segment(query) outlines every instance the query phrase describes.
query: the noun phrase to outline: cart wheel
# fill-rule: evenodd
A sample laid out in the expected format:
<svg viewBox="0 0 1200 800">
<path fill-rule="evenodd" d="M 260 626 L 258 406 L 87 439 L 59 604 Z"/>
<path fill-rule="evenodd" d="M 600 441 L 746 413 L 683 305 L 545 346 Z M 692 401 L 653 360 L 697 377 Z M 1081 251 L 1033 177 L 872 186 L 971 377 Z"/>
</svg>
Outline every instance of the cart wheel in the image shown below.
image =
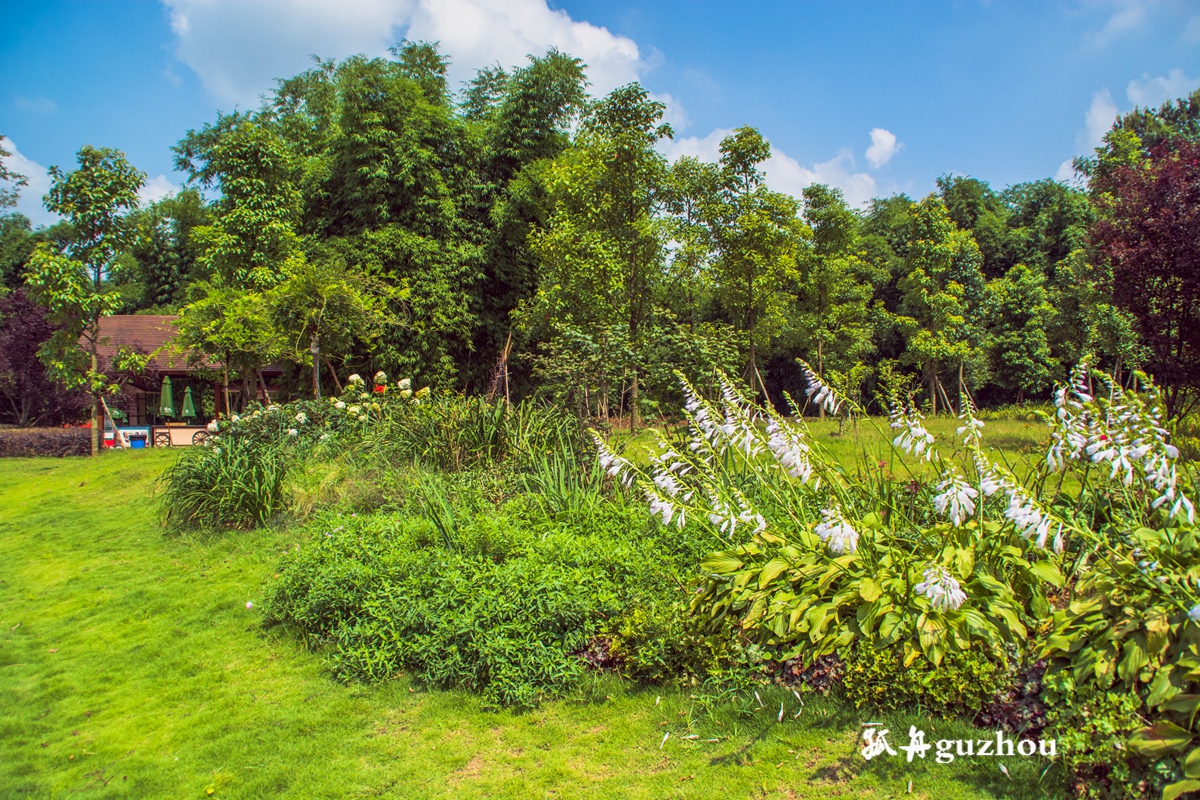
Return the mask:
<svg viewBox="0 0 1200 800">
<path fill-rule="evenodd" d="M 192 440 L 192 445 L 205 445 L 210 437 L 209 431 L 202 430 L 194 433 Z"/>
<path fill-rule="evenodd" d="M 153 443 L 155 447 L 167 447 L 171 446 L 171 435 L 167 432 L 155 432 Z"/>
</svg>

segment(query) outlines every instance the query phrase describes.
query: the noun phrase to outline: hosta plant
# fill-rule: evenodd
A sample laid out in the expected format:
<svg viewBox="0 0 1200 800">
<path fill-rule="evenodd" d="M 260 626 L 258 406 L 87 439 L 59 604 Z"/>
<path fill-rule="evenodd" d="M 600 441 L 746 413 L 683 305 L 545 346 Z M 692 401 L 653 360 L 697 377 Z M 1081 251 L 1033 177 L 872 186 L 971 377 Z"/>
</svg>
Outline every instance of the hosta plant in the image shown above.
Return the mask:
<svg viewBox="0 0 1200 800">
<path fill-rule="evenodd" d="M 731 381 L 721 377 L 717 397 L 711 401 L 682 379 L 686 399 L 687 433 L 663 441 L 646 470 L 609 451 L 597 436 L 600 459 L 611 475 L 641 492 L 662 522 L 725 543 L 705 560 L 692 608 L 717 620 L 733 616 L 747 635 L 789 657 L 807 662 L 857 646 L 898 649 L 907 665 L 922 657 L 935 666 L 949 653 L 981 650 L 1001 659 L 1027 655 L 1031 630 L 1050 614 L 1049 596 L 1065 590 L 1064 567 L 1073 573 L 1137 565 L 1132 545 L 1095 527 L 1099 508 L 1108 526 L 1129 518 L 1165 525 L 1190 524 L 1192 512 L 1149 385 L 1142 395 L 1107 383 L 1108 397 L 1098 401 L 1084 390 L 1092 374 L 1082 366 L 1058 394 L 1048 457 L 1023 476 L 989 459 L 983 447 L 984 425 L 965 396 L 954 442 L 940 442 L 929 432 L 920 413 L 903 401 L 893 403 L 891 445 L 899 479 L 888 476 L 880 464 L 861 463 L 853 474 L 829 456 L 810 434 L 799 411 L 791 418 L 750 402 Z M 832 414 L 861 412 L 805 366 L 810 401 Z M 1063 486 L 1083 486 L 1073 499 Z"/>
</svg>

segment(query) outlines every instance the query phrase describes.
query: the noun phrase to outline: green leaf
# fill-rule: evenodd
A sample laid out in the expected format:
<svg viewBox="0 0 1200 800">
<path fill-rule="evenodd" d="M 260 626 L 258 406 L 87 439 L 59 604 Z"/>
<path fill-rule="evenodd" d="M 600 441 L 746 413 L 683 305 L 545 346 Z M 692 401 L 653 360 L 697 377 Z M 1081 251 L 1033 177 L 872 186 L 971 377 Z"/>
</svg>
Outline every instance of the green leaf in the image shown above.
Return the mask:
<svg viewBox="0 0 1200 800">
<path fill-rule="evenodd" d="M 878 583 L 869 578 L 863 578 L 858 591 L 860 597 L 865 601 L 869 603 L 875 601 L 880 595 L 882 590 Z"/>
<path fill-rule="evenodd" d="M 1184 762 L 1183 767 L 1184 774 L 1189 778 L 1195 778 L 1200 779 L 1200 747 L 1192 749 L 1188 754 Z"/>
<path fill-rule="evenodd" d="M 1042 560 L 1030 565 L 1029 571 L 1042 581 L 1048 583 L 1057 588 L 1062 588 L 1065 582 L 1063 577 L 1057 566 L 1052 562 L 1048 560 Z"/>
<path fill-rule="evenodd" d="M 1193 734 L 1170 721 L 1160 721 L 1149 727 L 1139 730 L 1130 736 L 1128 742 L 1129 748 L 1136 753 L 1156 759 L 1164 756 L 1181 752 L 1193 739 Z"/>
<path fill-rule="evenodd" d="M 1186 793 L 1200 790 L 1200 780 L 1185 779 L 1168 785 L 1163 788 L 1162 800 L 1175 800 Z"/>
<path fill-rule="evenodd" d="M 763 589 L 782 573 L 791 566 L 786 560 L 779 558 L 775 558 L 768 562 L 762 569 L 759 578 L 759 588 Z"/>
<path fill-rule="evenodd" d="M 726 553 L 718 552 L 705 557 L 701 561 L 701 569 L 718 574 L 728 574 L 736 571 L 742 568 L 744 562 Z"/>
</svg>

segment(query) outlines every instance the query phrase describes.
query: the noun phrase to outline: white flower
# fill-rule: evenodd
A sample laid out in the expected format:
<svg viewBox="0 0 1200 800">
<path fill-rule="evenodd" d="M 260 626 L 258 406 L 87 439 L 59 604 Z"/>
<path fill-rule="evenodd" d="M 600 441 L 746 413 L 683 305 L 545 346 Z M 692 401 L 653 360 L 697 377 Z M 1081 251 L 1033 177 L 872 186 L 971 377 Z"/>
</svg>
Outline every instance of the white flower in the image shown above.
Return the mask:
<svg viewBox="0 0 1200 800">
<path fill-rule="evenodd" d="M 295 419 L 298 423 L 303 424 L 307 422 L 308 418 L 304 412 L 300 412 L 296 414 Z"/>
<path fill-rule="evenodd" d="M 378 385 L 385 385 L 387 382 L 387 377 L 386 373 L 381 370 L 377 372 L 374 376 L 373 381 Z"/>
<path fill-rule="evenodd" d="M 291 428 L 287 431 L 287 435 L 293 437 L 298 436 L 299 431 L 295 428 Z"/>
<path fill-rule="evenodd" d="M 368 420 L 368 419 L 367 415 L 363 414 L 358 415 L 358 419 L 360 422 L 364 422 Z"/>
<path fill-rule="evenodd" d="M 349 384 L 359 384 L 364 382 L 360 375 L 356 373 L 349 376 L 347 380 Z"/>
<path fill-rule="evenodd" d="M 208 432 L 213 433 L 217 433 L 219 430 L 219 424 L 217 420 L 212 420 L 207 426 Z"/>
<path fill-rule="evenodd" d="M 1199 604 L 1192 607 L 1188 613 L 1189 619 L 1194 622 L 1200 622 L 1200 604 Z"/>
<path fill-rule="evenodd" d="M 786 426 L 773 416 L 768 422 L 766 429 L 768 436 L 768 448 L 777 461 L 791 477 L 799 479 L 803 483 L 807 483 L 814 469 L 808 456 L 809 448 L 800 438 L 799 434 L 790 427 Z"/>
<path fill-rule="evenodd" d="M 402 390 L 411 388 L 411 378 L 404 378 L 397 383 L 397 387 Z"/>
<path fill-rule="evenodd" d="M 248 610 L 253 608 L 254 604 L 250 601 L 246 602 L 246 607 Z"/>
<path fill-rule="evenodd" d="M 823 381 L 807 363 L 800 361 L 806 380 L 806 395 L 818 406 L 824 408 L 827 413 L 835 415 L 839 412 L 841 402 L 837 397 L 833 389 Z"/>
<path fill-rule="evenodd" d="M 349 415 L 356 415 L 360 414 L 361 410 L 361 406 L 357 405 L 351 405 L 347 410 Z"/>
<path fill-rule="evenodd" d="M 823 542 L 827 543 L 830 551 L 837 555 L 850 554 L 856 552 L 859 534 L 842 515 L 840 509 L 836 508 L 824 509 L 822 513 L 823 521 L 814 527 L 814 531 Z"/>
<path fill-rule="evenodd" d="M 924 418 L 915 408 L 910 411 L 901 405 L 894 405 L 890 412 L 890 427 L 901 432 L 893 439 L 893 445 L 899 448 L 905 452 L 930 461 L 935 454 L 933 446 L 935 442 L 934 436 L 925 429 L 921 422 Z"/>
<path fill-rule="evenodd" d="M 347 407 L 345 402 L 341 401 L 342 400 L 337 400 L 334 404 L 335 408 L 340 409 L 338 410 L 344 409 Z"/>
<path fill-rule="evenodd" d="M 413 395 L 413 391 L 407 388 L 402 390 L 398 393 L 402 399 L 407 399 Z"/>
<path fill-rule="evenodd" d="M 957 476 L 952 475 L 942 481 L 937 488 L 941 493 L 935 496 L 933 501 L 935 508 L 940 515 L 947 516 L 953 526 L 958 527 L 975 513 L 976 507 L 975 500 L 978 496 L 979 492 Z"/>
<path fill-rule="evenodd" d="M 230 419 L 231 419 L 231 422 L 236 423 L 240 421 L 240 419 L 239 415 L 235 414 L 233 414 Z"/>
<path fill-rule="evenodd" d="M 937 611 L 956 610 L 963 605 L 967 598 L 959 583 L 945 568 L 935 565 L 931 565 L 924 570 L 924 581 L 913 587 L 916 592 L 925 596 L 930 600 L 932 608 Z"/>
</svg>

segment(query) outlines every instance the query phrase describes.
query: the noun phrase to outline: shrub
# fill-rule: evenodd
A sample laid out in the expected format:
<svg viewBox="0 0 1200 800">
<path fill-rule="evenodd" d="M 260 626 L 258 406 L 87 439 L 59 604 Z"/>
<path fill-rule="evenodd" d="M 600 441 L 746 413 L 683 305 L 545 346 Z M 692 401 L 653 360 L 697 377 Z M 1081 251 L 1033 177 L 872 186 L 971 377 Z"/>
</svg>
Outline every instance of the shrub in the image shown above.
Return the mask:
<svg viewBox="0 0 1200 800">
<path fill-rule="evenodd" d="M 923 658 L 906 667 L 900 654 L 893 648 L 874 649 L 861 643 L 847 654 L 842 681 L 848 698 L 859 708 L 888 711 L 917 707 L 936 713 L 952 713 L 973 717 L 1009 684 L 1010 670 L 1004 662 L 979 651 L 958 651 L 947 654 L 936 668 Z"/>
<path fill-rule="evenodd" d="M 91 429 L 86 427 L 74 427 L 70 428 L 0 428 L 0 457 L 48 457 L 86 456 L 91 454 Z"/>
<path fill-rule="evenodd" d="M 534 515 L 538 506 L 519 500 L 489 514 L 455 519 L 448 535 L 431 520 L 398 515 L 328 518 L 315 528 L 313 540 L 286 557 L 266 595 L 267 624 L 285 624 L 297 630 L 312 647 L 329 647 L 335 674 L 345 680 L 380 680 L 406 669 L 431 685 L 479 690 L 488 706 L 528 707 L 575 684 L 586 666 L 580 655 L 626 609 L 655 607 L 646 599 L 680 597 L 671 562 L 663 558 L 656 540 L 642 536 L 647 530 L 645 513 L 610 507 L 585 530 Z M 669 602 L 661 602 L 662 614 L 675 614 Z"/>
<path fill-rule="evenodd" d="M 287 496 L 285 481 L 288 469 L 287 456 L 276 446 L 265 446 L 254 441 L 222 436 L 208 445 L 187 448 L 159 479 L 162 487 L 161 505 L 164 522 L 168 527 L 224 527 L 244 529 L 268 524 L 286 508 Z"/>
</svg>

